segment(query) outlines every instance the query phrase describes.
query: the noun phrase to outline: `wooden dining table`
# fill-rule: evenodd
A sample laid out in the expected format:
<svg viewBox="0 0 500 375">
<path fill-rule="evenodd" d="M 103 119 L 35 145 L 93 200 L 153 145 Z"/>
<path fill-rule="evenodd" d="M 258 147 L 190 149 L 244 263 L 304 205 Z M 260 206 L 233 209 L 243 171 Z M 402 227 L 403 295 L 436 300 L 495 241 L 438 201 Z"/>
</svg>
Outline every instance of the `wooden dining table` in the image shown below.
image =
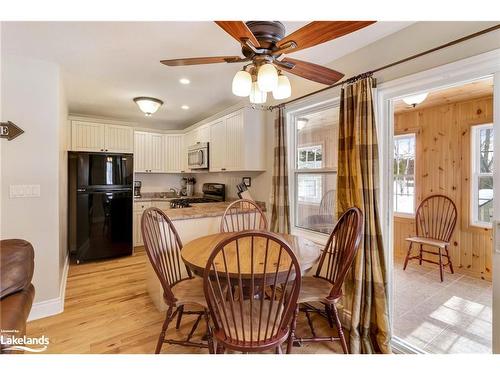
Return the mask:
<svg viewBox="0 0 500 375">
<path fill-rule="evenodd" d="M 197 238 L 184 245 L 181 251 L 181 256 L 183 261 L 192 272 L 199 276 L 203 276 L 204 271 L 208 260 L 213 250 L 218 243 L 223 240 L 234 234 L 230 232 L 225 233 L 218 233 Z M 278 234 L 285 242 L 289 244 L 291 249 L 296 256 L 303 274 L 312 268 L 319 259 L 321 254 L 321 250 L 319 246 L 313 242 L 309 240 L 299 236 L 288 234 Z M 250 242 L 242 242 L 240 246 L 249 246 Z M 241 248 L 242 253 L 245 249 Z"/>
</svg>

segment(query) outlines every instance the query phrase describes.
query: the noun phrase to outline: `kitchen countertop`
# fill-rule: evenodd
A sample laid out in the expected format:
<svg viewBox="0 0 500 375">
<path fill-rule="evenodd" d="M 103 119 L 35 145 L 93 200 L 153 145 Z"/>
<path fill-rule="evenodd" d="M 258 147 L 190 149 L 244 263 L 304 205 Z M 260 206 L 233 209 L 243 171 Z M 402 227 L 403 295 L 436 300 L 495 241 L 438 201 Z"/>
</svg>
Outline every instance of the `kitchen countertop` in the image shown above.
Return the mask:
<svg viewBox="0 0 500 375">
<path fill-rule="evenodd" d="M 201 218 L 222 216 L 229 205 L 233 201 L 227 201 L 223 202 L 197 203 L 192 203 L 191 207 L 177 208 L 167 208 L 162 210 L 169 216 L 170 220 L 184 220 Z M 175 198 L 149 198 L 143 197 L 141 198 L 135 198 L 134 201 L 139 202 L 144 202 L 148 201 L 152 202 L 159 201 L 169 201 Z M 265 213 L 265 202 L 256 202 Z"/>
</svg>

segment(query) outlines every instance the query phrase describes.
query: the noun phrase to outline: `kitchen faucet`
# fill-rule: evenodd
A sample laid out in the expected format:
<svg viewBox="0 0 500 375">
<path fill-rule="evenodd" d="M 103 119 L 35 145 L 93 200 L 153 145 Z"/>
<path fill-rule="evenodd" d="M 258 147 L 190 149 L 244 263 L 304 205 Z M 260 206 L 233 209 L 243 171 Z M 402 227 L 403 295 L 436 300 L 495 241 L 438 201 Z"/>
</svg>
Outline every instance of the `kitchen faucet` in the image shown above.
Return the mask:
<svg viewBox="0 0 500 375">
<path fill-rule="evenodd" d="M 177 196 L 180 196 L 180 192 L 176 189 L 174 188 L 170 188 L 170 191 L 174 192 Z"/>
</svg>

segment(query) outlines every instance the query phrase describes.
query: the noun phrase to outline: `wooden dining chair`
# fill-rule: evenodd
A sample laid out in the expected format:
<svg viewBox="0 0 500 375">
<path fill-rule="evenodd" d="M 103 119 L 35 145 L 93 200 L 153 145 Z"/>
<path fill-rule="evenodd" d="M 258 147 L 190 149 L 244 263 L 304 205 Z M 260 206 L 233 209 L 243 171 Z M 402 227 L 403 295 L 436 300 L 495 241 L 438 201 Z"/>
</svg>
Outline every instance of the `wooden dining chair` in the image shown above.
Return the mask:
<svg viewBox="0 0 500 375">
<path fill-rule="evenodd" d="M 302 284 L 296 313 L 304 311 L 313 337 L 290 337 L 290 341 L 301 342 L 309 342 L 340 341 L 344 353 L 348 354 L 348 349 L 336 304 L 342 296 L 342 286 L 360 245 L 363 231 L 363 215 L 359 208 L 352 207 L 343 214 L 336 224 L 327 242 L 320 259 L 315 276 L 302 277 Z M 327 318 L 331 329 L 335 324 L 339 336 L 317 336 L 310 316 L 310 312 L 316 312 Z M 325 309 L 315 307 L 311 303 L 320 303 Z"/>
<path fill-rule="evenodd" d="M 281 345 L 286 341 L 291 333 L 292 322 L 301 283 L 301 273 L 298 261 L 290 247 L 282 238 L 275 234 L 262 231 L 246 231 L 233 234 L 216 245 L 208 260 L 204 273 L 204 292 L 214 326 L 214 338 L 217 344 L 217 353 L 224 353 L 226 349 L 247 353 L 273 350 L 277 353 L 282 353 Z M 292 350 L 289 346 L 287 353 Z"/>
<path fill-rule="evenodd" d="M 449 266 L 451 274 L 454 273 L 452 262 L 449 253 L 450 240 L 454 231 L 457 219 L 457 209 L 455 204 L 449 197 L 442 195 L 432 195 L 423 200 L 418 207 L 415 215 L 416 236 L 405 239 L 409 242 L 409 248 L 404 263 L 403 270 L 406 270 L 409 260 L 418 259 L 421 266 L 423 261 L 439 265 L 441 283 L 444 279 L 444 267 Z M 423 253 L 431 254 L 438 257 L 438 261 L 424 258 Z M 413 244 L 419 245 L 419 250 L 417 255 L 411 256 Z M 424 246 L 437 248 L 437 252 L 425 249 Z M 447 258 L 447 263 L 443 264 L 443 257 Z"/>
<path fill-rule="evenodd" d="M 268 226 L 266 216 L 258 205 L 253 201 L 245 199 L 241 199 L 231 203 L 227 208 L 222 217 L 220 227 L 220 232 L 237 232 L 245 230 L 267 230 Z"/>
<path fill-rule="evenodd" d="M 145 210 L 141 220 L 141 228 L 147 255 L 163 289 L 164 300 L 168 307 L 156 348 L 155 353 L 160 353 L 163 343 L 194 347 L 209 348 L 209 353 L 213 351 L 211 330 L 206 302 L 203 293 L 203 280 L 192 276 L 191 271 L 186 267 L 181 259 L 182 242 L 171 220 L 162 210 L 153 207 Z M 166 331 L 172 320 L 177 316 L 176 329 L 179 329 L 183 314 L 192 315 L 198 315 L 186 339 L 182 340 L 165 339 Z M 208 343 L 196 342 L 191 341 L 193 335 L 203 316 L 206 322 Z M 184 305 L 192 305 L 198 307 L 196 311 L 184 311 Z"/>
</svg>

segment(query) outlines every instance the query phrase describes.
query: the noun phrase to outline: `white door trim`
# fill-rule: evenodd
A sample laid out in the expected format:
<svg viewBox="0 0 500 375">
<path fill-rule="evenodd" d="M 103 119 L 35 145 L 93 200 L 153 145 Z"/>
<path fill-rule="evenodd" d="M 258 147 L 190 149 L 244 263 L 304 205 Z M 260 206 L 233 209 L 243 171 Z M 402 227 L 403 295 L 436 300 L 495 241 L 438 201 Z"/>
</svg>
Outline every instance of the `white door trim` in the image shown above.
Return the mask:
<svg viewBox="0 0 500 375">
<path fill-rule="evenodd" d="M 392 100 L 417 93 L 454 86 L 472 81 L 495 74 L 494 93 L 494 111 L 495 115 L 494 126 L 496 135 L 500 133 L 500 48 L 485 53 L 434 68 L 380 84 L 376 94 L 376 105 L 377 125 L 379 137 L 379 148 L 381 160 L 381 220 L 384 243 L 386 264 L 388 268 L 388 281 L 390 317 L 390 323 L 392 328 L 393 306 L 393 256 L 393 222 L 392 218 L 393 206 L 392 198 L 393 190 L 392 182 L 393 178 L 392 164 L 393 160 L 393 150 L 392 150 L 394 127 Z M 493 268 L 498 270 L 493 275 L 493 316 L 500 316 L 500 272 L 500 253 L 493 255 Z M 493 320 L 493 353 L 500 353 L 500 317 Z M 500 164 L 496 158 L 494 178 L 497 187 L 500 183 Z M 495 219 L 500 221 L 500 199 L 495 202 Z M 495 137 L 495 144 L 500 150 L 500 137 Z M 394 346 L 399 347 L 400 340 L 394 339 Z"/>
</svg>

